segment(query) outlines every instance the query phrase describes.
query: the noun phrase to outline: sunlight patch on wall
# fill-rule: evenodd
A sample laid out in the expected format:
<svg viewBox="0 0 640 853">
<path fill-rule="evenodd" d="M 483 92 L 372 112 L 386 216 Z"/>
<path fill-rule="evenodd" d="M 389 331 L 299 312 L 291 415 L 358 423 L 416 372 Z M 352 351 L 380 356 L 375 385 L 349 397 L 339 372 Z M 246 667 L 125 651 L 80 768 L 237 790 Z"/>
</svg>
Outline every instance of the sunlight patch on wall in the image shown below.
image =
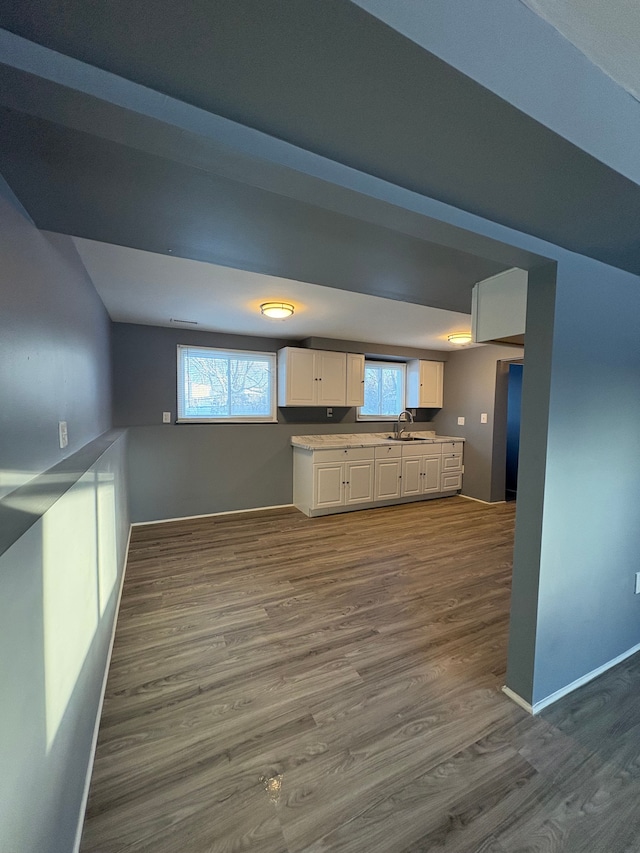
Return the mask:
<svg viewBox="0 0 640 853">
<path fill-rule="evenodd" d="M 99 601 L 100 617 L 104 615 L 106 606 L 116 583 L 118 570 L 116 532 L 116 511 L 115 478 L 112 472 L 96 473 L 96 505 L 97 527 L 98 559 Z"/>
<path fill-rule="evenodd" d="M 51 748 L 95 634 L 99 618 L 97 563 L 97 524 L 94 473 L 88 472 L 45 514 L 43 521 L 43 605 L 47 751 Z"/>
<path fill-rule="evenodd" d="M 36 476 L 38 472 L 32 471 L 27 471 L 12 469 L 0 469 L 0 498 L 3 498 L 20 487 L 26 484 Z"/>
</svg>

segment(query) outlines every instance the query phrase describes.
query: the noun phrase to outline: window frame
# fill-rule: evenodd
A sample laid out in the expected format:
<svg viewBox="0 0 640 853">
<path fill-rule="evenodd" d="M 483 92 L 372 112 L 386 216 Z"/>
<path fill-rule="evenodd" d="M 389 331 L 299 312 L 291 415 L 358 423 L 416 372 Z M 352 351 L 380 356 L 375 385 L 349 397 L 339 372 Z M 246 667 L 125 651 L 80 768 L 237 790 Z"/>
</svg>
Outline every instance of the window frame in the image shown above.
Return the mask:
<svg viewBox="0 0 640 853">
<path fill-rule="evenodd" d="M 369 359 L 365 358 L 365 363 L 364 367 L 365 373 L 365 384 L 366 382 L 366 371 L 368 366 L 374 366 L 380 368 L 385 368 L 394 367 L 400 369 L 402 373 L 402 407 L 397 414 L 389 415 L 384 415 L 378 414 L 372 415 L 362 414 L 360 410 L 364 407 L 357 407 L 356 416 L 356 421 L 381 422 L 389 422 L 396 421 L 399 413 L 406 408 L 407 390 L 407 375 L 406 370 L 407 366 L 405 361 L 387 361 L 379 359 Z"/>
<path fill-rule="evenodd" d="M 177 379 L 176 386 L 177 412 L 176 423 L 277 423 L 277 353 L 253 350 L 239 350 L 226 348 L 179 344 L 177 344 Z M 186 403 L 185 395 L 184 366 L 185 353 L 198 350 L 219 354 L 232 358 L 236 356 L 244 356 L 267 359 L 270 365 L 269 416 L 252 417 L 248 416 L 218 417 L 189 417 L 185 415 Z"/>
</svg>

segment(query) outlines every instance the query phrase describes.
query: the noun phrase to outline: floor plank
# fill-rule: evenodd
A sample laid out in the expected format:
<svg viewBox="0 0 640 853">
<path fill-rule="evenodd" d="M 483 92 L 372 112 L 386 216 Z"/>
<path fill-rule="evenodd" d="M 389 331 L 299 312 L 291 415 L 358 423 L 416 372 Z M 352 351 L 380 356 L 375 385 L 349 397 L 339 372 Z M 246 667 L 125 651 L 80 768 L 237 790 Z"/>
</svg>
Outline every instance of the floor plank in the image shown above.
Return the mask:
<svg viewBox="0 0 640 853">
<path fill-rule="evenodd" d="M 515 505 L 484 506 L 458 497 L 312 519 L 287 509 L 137 527 L 132 540 L 81 849 L 85 853 L 254 851 L 258 853 L 413 853 L 445 851 L 464 853 L 522 853 L 528 851 L 639 853 L 640 824 L 635 807 L 640 790 L 639 659 L 631 659 L 533 719 L 500 693 L 505 671 Z"/>
</svg>

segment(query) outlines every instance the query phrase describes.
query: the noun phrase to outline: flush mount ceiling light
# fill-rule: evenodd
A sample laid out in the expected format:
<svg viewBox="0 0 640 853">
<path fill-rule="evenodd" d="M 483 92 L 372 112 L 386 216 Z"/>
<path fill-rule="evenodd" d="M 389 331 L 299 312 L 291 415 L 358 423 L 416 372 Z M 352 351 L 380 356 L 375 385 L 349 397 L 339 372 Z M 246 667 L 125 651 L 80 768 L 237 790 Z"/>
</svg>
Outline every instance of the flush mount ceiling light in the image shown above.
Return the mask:
<svg viewBox="0 0 640 853">
<path fill-rule="evenodd" d="M 290 317 L 294 312 L 294 306 L 290 303 L 278 301 L 264 302 L 260 306 L 261 313 L 268 317 L 279 319 L 284 319 Z"/>
<path fill-rule="evenodd" d="M 455 333 L 447 336 L 448 343 L 459 345 L 464 345 L 469 343 L 472 341 L 472 337 L 470 333 Z"/>
</svg>

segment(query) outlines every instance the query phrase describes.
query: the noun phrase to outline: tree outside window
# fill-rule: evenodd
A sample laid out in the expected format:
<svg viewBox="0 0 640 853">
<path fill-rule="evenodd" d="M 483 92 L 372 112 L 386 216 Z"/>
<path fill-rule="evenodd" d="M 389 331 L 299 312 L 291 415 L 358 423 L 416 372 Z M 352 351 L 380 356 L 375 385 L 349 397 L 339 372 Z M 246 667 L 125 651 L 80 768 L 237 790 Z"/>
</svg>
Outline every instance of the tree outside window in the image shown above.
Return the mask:
<svg viewBox="0 0 640 853">
<path fill-rule="evenodd" d="M 358 409 L 358 419 L 387 420 L 394 419 L 405 407 L 405 363 L 365 361 L 365 387 L 364 405 Z"/>
</svg>

